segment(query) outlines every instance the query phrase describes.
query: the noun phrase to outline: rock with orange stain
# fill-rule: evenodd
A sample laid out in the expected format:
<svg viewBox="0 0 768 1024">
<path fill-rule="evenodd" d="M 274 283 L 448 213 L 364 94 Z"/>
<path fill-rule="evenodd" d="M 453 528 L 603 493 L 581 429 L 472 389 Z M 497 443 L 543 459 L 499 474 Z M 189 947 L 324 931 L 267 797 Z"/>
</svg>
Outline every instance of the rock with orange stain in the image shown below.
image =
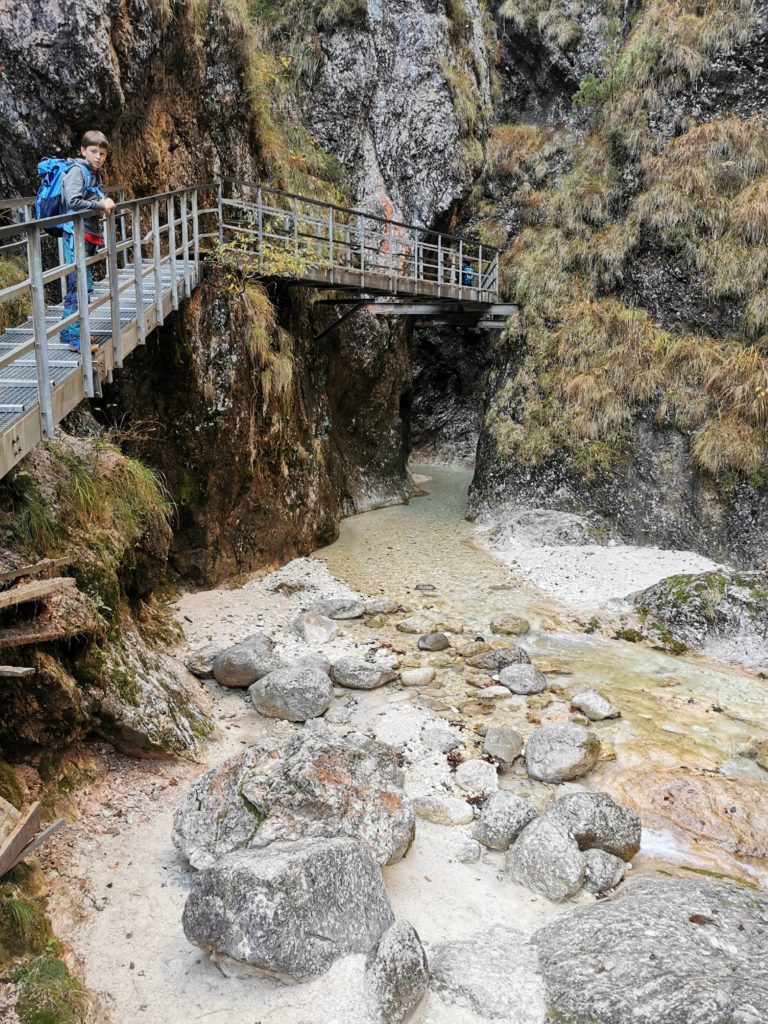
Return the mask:
<svg viewBox="0 0 768 1024">
<path fill-rule="evenodd" d="M 194 786 L 175 815 L 172 840 L 195 868 L 209 867 L 232 850 L 264 847 L 276 841 L 349 836 L 365 844 L 380 865 L 394 863 L 408 851 L 415 831 L 415 814 L 411 801 L 403 792 L 403 775 L 392 747 L 356 733 L 343 738 L 302 732 L 284 740 L 267 740 L 206 773 Z"/>
</svg>

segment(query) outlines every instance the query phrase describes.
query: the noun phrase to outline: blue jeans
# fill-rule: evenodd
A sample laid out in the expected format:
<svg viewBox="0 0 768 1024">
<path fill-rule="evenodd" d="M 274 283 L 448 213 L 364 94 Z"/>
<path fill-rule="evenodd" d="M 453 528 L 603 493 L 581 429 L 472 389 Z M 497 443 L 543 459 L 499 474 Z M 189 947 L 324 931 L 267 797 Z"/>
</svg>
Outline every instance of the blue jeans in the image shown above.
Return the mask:
<svg viewBox="0 0 768 1024">
<path fill-rule="evenodd" d="M 63 304 L 65 317 L 78 310 L 77 285 L 77 273 L 73 271 L 67 276 L 67 289 Z M 60 332 L 60 341 L 70 346 L 79 348 L 80 342 L 80 321 L 76 321 L 65 328 Z M 62 238 L 65 263 L 74 263 L 75 259 L 74 250 L 74 236 L 65 232 Z M 89 297 L 93 290 L 93 276 L 92 269 L 89 265 L 86 270 L 87 278 L 87 289 Z M 86 241 L 85 246 L 86 257 L 90 257 L 97 252 L 97 245 Z"/>
</svg>

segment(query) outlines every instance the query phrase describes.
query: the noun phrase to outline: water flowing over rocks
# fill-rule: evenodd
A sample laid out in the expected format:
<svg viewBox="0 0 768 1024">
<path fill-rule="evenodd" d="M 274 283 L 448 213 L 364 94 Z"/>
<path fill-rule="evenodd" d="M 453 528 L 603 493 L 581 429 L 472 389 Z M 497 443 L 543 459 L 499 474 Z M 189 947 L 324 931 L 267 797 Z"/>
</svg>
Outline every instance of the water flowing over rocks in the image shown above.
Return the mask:
<svg viewBox="0 0 768 1024">
<path fill-rule="evenodd" d="M 741 662 L 753 667 L 768 667 L 768 570 L 741 572 L 723 569 L 702 574 L 670 577 L 636 595 L 634 599 L 643 621 L 643 633 L 655 644 L 674 652 L 689 648 L 724 660 Z"/>
<path fill-rule="evenodd" d="M 213 866 L 223 855 L 241 848 L 262 848 L 276 841 L 319 837 L 350 836 L 361 841 L 381 864 L 393 863 L 403 856 L 413 840 L 415 817 L 411 802 L 403 791 L 403 776 L 391 747 L 356 734 L 343 738 L 300 732 L 287 740 L 262 743 L 208 772 L 190 791 L 174 818 L 173 842 L 195 867 Z"/>
<path fill-rule="evenodd" d="M 428 948 L 430 971 L 430 987 L 449 1005 L 455 1003 L 469 1008 L 483 1019 L 520 1024 L 545 1024 L 547 1011 L 543 982 L 539 976 L 536 950 L 521 932 L 500 924 L 494 925 L 467 938 L 434 944 Z"/>
<path fill-rule="evenodd" d="M 404 1024 L 414 1012 L 426 993 L 429 980 L 429 972 L 426 954 L 416 931 L 407 921 L 397 921 L 382 936 L 367 958 L 364 982 L 364 993 L 366 1006 L 374 1024 Z"/>
<path fill-rule="evenodd" d="M 393 916 L 378 864 L 362 844 L 347 838 L 304 839 L 289 843 L 276 843 L 262 850 L 240 850 L 218 859 L 214 865 L 195 873 L 182 918 L 187 939 L 206 950 L 278 974 L 302 980 L 323 972 L 341 955 L 368 952 L 392 923 Z"/>
<path fill-rule="evenodd" d="M 265 675 L 249 687 L 249 694 L 253 705 L 259 713 L 268 717 L 300 722 L 317 717 L 327 711 L 333 700 L 333 686 L 330 678 L 322 669 L 312 666 L 280 668 Z"/>
<path fill-rule="evenodd" d="M 525 743 L 525 761 L 529 776 L 540 781 L 557 783 L 572 780 L 587 774 L 596 764 L 601 748 L 599 739 L 585 728 L 573 723 L 553 723 L 543 725 L 534 731 Z"/>
<path fill-rule="evenodd" d="M 615 898 L 592 907 L 579 909 L 556 919 L 538 931 L 535 938 L 552 1014 L 569 1021 L 591 1020 L 597 1024 L 719 1024 L 768 1019 L 768 895 L 728 881 L 691 880 L 652 875 L 632 879 L 619 889 Z"/>
</svg>

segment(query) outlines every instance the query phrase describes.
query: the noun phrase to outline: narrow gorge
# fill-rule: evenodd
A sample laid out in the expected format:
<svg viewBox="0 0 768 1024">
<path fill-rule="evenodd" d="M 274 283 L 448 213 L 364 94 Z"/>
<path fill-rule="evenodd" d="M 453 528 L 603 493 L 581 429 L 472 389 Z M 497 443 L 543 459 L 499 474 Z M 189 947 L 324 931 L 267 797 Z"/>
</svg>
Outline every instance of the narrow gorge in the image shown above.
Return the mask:
<svg viewBox="0 0 768 1024">
<path fill-rule="evenodd" d="M 0 496 L 0 1024 L 405 1024 L 766 1024 L 768 1002 L 768 5 L 761 0 L 598 0 L 0 0 L 0 455 L 8 460 Z M 116 199 L 88 312 L 94 352 L 61 358 L 58 270 L 66 261 L 31 209 L 43 157 L 76 157 L 82 133 L 96 128 L 109 138 L 106 189 Z M 35 369 L 42 440 L 27 451 L 10 428 L 22 360 Z M 40 349 L 56 396 L 73 367 L 83 399 L 46 433 Z M 138 312 L 167 271 L 175 283 L 169 312 Z M 372 265 L 389 269 L 386 289 L 366 267 L 364 224 L 381 226 Z M 117 328 L 133 340 L 124 360 L 103 363 Z"/>
</svg>

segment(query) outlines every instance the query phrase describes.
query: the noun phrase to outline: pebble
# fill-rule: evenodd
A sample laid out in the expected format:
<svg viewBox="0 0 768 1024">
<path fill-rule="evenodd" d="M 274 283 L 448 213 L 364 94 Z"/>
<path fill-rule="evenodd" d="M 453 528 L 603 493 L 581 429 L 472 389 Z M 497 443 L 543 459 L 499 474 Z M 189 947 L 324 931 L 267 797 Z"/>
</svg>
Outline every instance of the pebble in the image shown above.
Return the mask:
<svg viewBox="0 0 768 1024">
<path fill-rule="evenodd" d="M 445 753 L 461 745 L 462 741 L 461 737 L 458 731 L 447 726 L 433 725 L 435 726 L 426 726 L 421 733 L 421 741 L 429 749 Z"/>
<path fill-rule="evenodd" d="M 491 726 L 487 730 L 483 746 L 484 754 L 494 757 L 499 763 L 501 768 L 509 767 L 515 759 L 521 754 L 524 743 L 523 736 L 516 730 L 501 726 Z"/>
<path fill-rule="evenodd" d="M 424 686 L 428 685 L 434 681 L 436 673 L 434 668 L 428 667 L 414 667 L 401 670 L 400 679 L 403 686 Z"/>
<path fill-rule="evenodd" d="M 514 616 L 509 616 L 501 619 L 492 621 L 491 626 L 492 631 L 499 634 L 520 636 L 530 631 L 530 624 L 528 620 L 522 617 Z"/>
<path fill-rule="evenodd" d="M 510 691 L 506 686 L 500 685 L 492 685 L 494 686 L 477 688 L 475 692 L 477 699 L 484 701 L 495 701 L 511 697 Z"/>
<path fill-rule="evenodd" d="M 471 759 L 460 764 L 456 769 L 455 778 L 458 787 L 477 796 L 486 796 L 498 790 L 498 778 L 495 766 L 483 760 L 477 759 Z"/>
<path fill-rule="evenodd" d="M 437 622 L 432 618 L 422 615 L 414 615 L 401 620 L 396 623 L 396 629 L 400 632 L 411 634 L 428 634 L 436 631 L 437 627 Z"/>
<path fill-rule="evenodd" d="M 499 674 L 499 679 L 503 686 L 507 688 L 512 692 L 521 695 L 537 694 L 547 689 L 547 678 L 541 671 L 531 664 L 514 664 L 503 668 Z"/>
<path fill-rule="evenodd" d="M 414 798 L 414 807 L 417 817 L 435 824 L 451 826 L 469 824 L 474 820 L 474 813 L 472 807 L 460 798 L 449 796 L 429 795 Z"/>
<path fill-rule="evenodd" d="M 417 644 L 418 648 L 423 651 L 434 652 L 442 651 L 450 647 L 450 642 L 447 636 L 441 632 L 435 632 L 420 637 Z"/>
<path fill-rule="evenodd" d="M 480 860 L 482 849 L 481 845 L 477 840 L 469 838 L 460 844 L 455 855 L 457 861 L 461 863 L 475 863 Z"/>
<path fill-rule="evenodd" d="M 620 717 L 621 713 L 608 699 L 595 688 L 589 688 L 578 692 L 571 698 L 571 705 L 582 712 L 590 721 L 597 721 L 616 718 Z"/>
</svg>

